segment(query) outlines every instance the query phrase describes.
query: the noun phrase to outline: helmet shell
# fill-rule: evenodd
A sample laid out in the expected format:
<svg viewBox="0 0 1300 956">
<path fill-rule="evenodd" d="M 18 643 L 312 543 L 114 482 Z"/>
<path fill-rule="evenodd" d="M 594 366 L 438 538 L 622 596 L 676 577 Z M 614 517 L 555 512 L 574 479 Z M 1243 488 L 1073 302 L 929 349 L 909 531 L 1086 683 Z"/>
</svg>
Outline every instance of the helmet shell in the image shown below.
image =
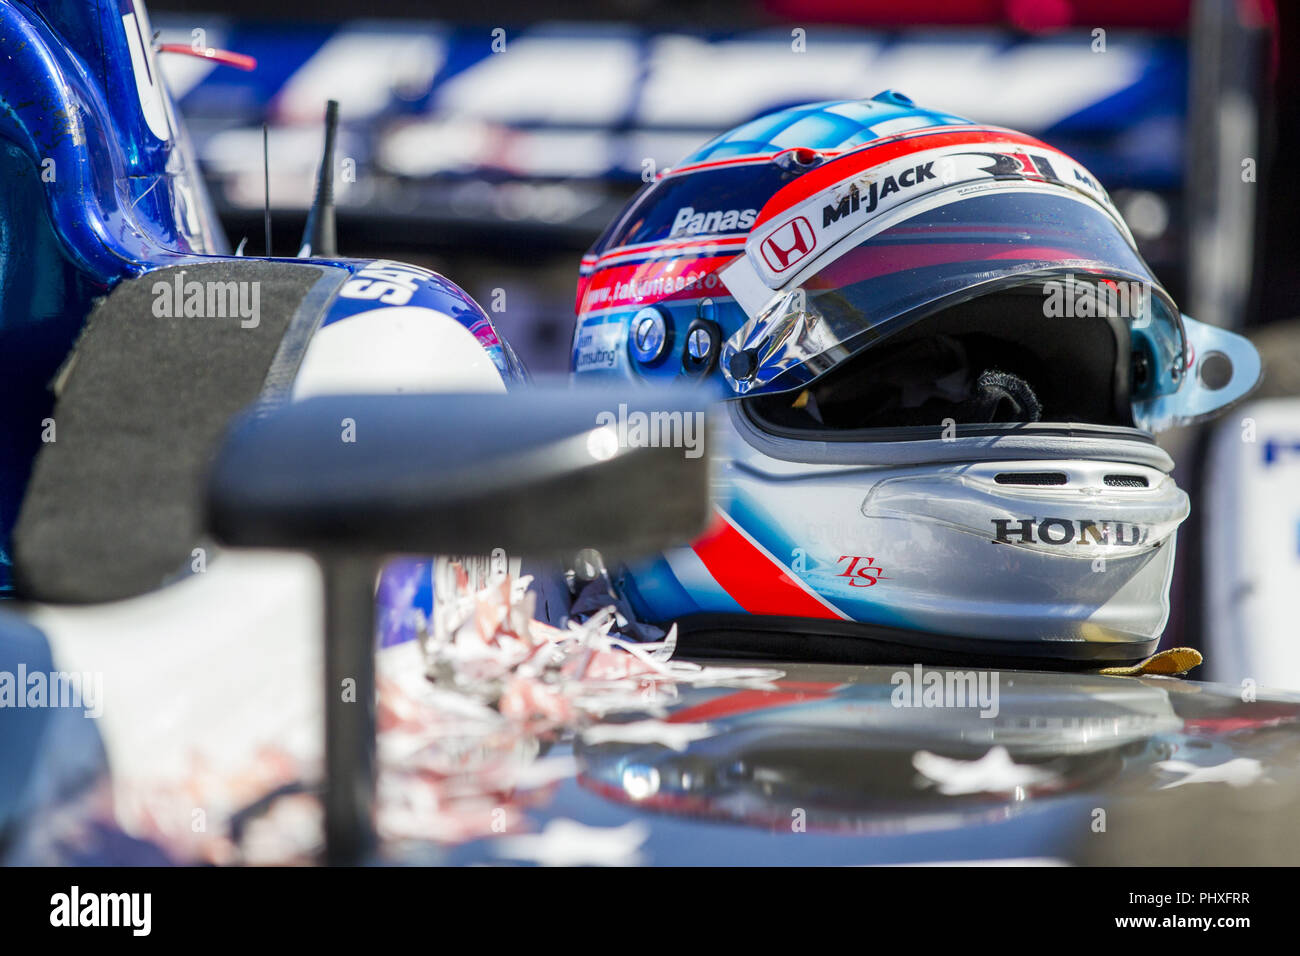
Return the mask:
<svg viewBox="0 0 1300 956">
<path fill-rule="evenodd" d="M 571 353 L 571 369 L 577 373 L 628 380 L 697 379 L 715 374 L 721 345 L 746 319 L 715 274 L 739 255 L 763 205 L 782 187 L 810 169 L 863 144 L 917 129 L 970 125 L 970 121 L 945 113 L 919 109 L 904 95 L 887 90 L 869 100 L 836 101 L 799 106 L 762 116 L 714 139 L 660 175 L 631 201 L 582 259 L 576 305 L 577 319 Z M 651 349 L 635 350 L 638 330 L 643 344 L 649 336 Z M 694 355 L 689 346 L 695 325 Z M 720 333 L 718 341 L 703 336 Z"/>
<path fill-rule="evenodd" d="M 577 377 L 632 382 L 694 381 L 726 400 L 718 416 L 714 524 L 698 542 L 623 569 L 617 582 L 634 609 L 647 620 L 734 637 L 740 646 L 780 655 L 824 645 L 840 654 L 847 641 L 897 653 L 912 647 L 985 659 L 1037 657 L 1087 661 L 1133 661 L 1153 652 L 1167 620 L 1176 533 L 1190 506 L 1171 476 L 1173 462 L 1144 430 L 1064 422 L 1025 429 L 956 427 L 951 434 L 798 434 L 772 427 L 735 388 L 735 370 L 719 368 L 724 349 L 752 318 L 719 274 L 742 257 L 769 200 L 799 177 L 856 151 L 951 130 L 1005 137 L 1011 132 L 917 106 L 889 90 L 869 100 L 811 104 L 762 116 L 709 142 L 636 195 L 582 260 L 570 367 Z M 1088 181 L 1091 199 L 1113 213 L 1101 185 Z M 1248 354 L 1232 353 L 1249 374 Z"/>
</svg>

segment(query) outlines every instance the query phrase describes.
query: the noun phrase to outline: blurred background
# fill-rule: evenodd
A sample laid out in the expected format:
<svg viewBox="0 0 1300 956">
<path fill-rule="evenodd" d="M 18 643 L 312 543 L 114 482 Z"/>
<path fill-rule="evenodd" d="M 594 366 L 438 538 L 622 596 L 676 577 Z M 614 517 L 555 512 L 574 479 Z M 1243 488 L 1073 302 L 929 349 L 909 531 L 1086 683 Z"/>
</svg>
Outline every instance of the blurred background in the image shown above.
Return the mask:
<svg viewBox="0 0 1300 956">
<path fill-rule="evenodd" d="M 1300 196 L 1289 160 L 1300 152 L 1299 8 L 1266 0 L 916 0 L 906 3 L 871 0 L 635 0 L 459 3 L 400 0 L 365 7 L 329 0 L 267 4 L 249 0 L 154 0 L 149 6 L 162 43 L 218 47 L 254 56 L 259 66 L 251 73 L 175 54 L 162 60 L 232 242 L 262 253 L 263 123 L 269 126 L 269 184 L 276 254 L 294 255 L 312 190 L 325 99 L 340 100 L 339 245 L 343 254 L 395 258 L 431 266 L 460 283 L 484 305 L 535 374 L 567 369 L 578 258 L 636 189 L 705 140 L 760 114 L 794 104 L 900 90 L 924 106 L 1028 131 L 1077 158 L 1103 181 L 1130 224 L 1145 257 L 1185 311 L 1201 320 L 1248 331 L 1264 350 L 1267 380 L 1257 402 L 1230 413 L 1215 429 L 1186 429 L 1161 437 L 1179 462 L 1178 481 L 1193 496 L 1193 515 L 1184 529 L 1168 644 L 1193 644 L 1211 654 L 1209 677 L 1300 686 L 1300 632 L 1289 602 L 1300 589 L 1300 402 L 1277 397 L 1300 394 L 1300 276 L 1296 227 Z"/>
</svg>

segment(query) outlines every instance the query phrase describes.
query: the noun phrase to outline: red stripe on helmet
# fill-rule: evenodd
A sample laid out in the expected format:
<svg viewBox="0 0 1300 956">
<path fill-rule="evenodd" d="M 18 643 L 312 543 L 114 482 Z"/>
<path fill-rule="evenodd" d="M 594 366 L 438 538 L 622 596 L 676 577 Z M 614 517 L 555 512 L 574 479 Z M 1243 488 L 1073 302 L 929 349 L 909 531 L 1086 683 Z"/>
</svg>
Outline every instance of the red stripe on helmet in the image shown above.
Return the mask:
<svg viewBox="0 0 1300 956">
<path fill-rule="evenodd" d="M 1057 150 L 1028 135 L 1009 130 L 1001 131 L 959 129 L 951 132 L 936 132 L 907 139 L 868 144 L 838 159 L 809 171 L 778 191 L 759 213 L 754 229 L 813 196 L 860 172 L 897 158 L 945 146 L 1013 143 L 1035 147 L 1059 154 Z"/>
<path fill-rule="evenodd" d="M 755 614 L 839 620 L 848 619 L 846 615 L 818 597 L 778 560 L 738 529 L 724 513 L 719 511 L 719 517 L 706 533 L 691 546 L 715 580 L 746 612 Z"/>
</svg>

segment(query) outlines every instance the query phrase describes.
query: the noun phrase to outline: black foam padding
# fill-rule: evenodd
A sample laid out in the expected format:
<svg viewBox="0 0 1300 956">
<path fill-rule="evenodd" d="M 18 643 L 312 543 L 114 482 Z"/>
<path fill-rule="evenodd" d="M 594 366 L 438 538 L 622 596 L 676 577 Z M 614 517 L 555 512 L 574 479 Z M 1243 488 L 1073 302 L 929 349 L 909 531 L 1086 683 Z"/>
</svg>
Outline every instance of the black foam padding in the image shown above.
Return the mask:
<svg viewBox="0 0 1300 956">
<path fill-rule="evenodd" d="M 121 599 L 153 589 L 190 566 L 192 552 L 202 538 L 201 484 L 214 446 L 235 414 L 264 394 L 267 379 L 283 380 L 286 357 L 281 344 L 296 341 L 303 347 L 326 301 L 345 273 L 313 264 L 226 261 L 170 267 L 122 283 L 93 309 L 66 367 L 53 414 L 56 440 L 40 449 L 12 541 L 18 593 L 34 600 L 83 603 Z M 163 283 L 173 286 L 180 271 L 184 283 L 258 282 L 258 321 L 255 327 L 239 316 L 159 317 L 154 308 Z"/>
</svg>

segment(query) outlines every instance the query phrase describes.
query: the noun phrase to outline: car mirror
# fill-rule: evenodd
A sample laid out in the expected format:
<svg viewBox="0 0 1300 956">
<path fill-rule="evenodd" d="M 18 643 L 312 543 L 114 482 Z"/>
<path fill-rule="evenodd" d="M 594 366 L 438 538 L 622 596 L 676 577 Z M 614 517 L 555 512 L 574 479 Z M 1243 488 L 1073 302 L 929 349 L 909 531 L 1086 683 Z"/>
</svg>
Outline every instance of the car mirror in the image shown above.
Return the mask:
<svg viewBox="0 0 1300 956">
<path fill-rule="evenodd" d="M 704 530 L 708 514 L 707 417 L 703 398 L 686 389 L 639 389 L 632 395 L 597 389 L 533 387 L 506 394 L 324 396 L 246 415 L 233 425 L 215 456 L 206 491 L 207 526 L 218 541 L 232 546 L 305 550 L 314 554 L 323 569 L 325 597 L 326 862 L 337 864 L 363 863 L 374 849 L 375 741 L 374 660 L 374 581 L 383 558 L 394 553 L 487 554 L 498 548 L 519 555 L 542 557 L 589 547 L 626 557 L 687 542 Z M 340 702 L 339 687 L 354 680 L 356 701 Z"/>
</svg>

